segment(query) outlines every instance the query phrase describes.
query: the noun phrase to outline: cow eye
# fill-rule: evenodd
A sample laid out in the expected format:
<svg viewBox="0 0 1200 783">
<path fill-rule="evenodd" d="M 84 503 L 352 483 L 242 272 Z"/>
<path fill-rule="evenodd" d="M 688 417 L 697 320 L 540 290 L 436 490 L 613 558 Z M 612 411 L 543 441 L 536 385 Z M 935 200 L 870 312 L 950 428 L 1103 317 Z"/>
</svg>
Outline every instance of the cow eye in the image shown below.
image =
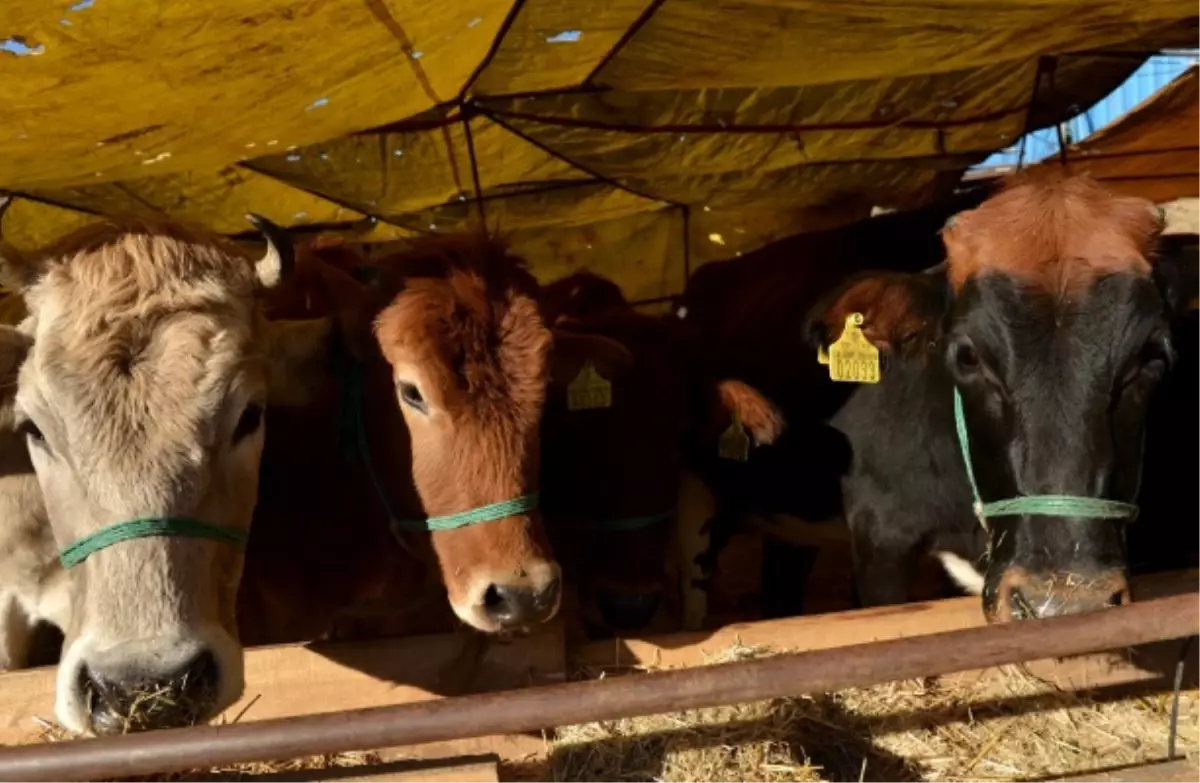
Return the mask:
<svg viewBox="0 0 1200 783">
<path fill-rule="evenodd" d="M 427 405 L 418 389 L 415 385 L 405 382 L 400 382 L 398 386 L 400 397 L 403 402 L 410 407 L 422 413 L 427 413 Z"/>
<path fill-rule="evenodd" d="M 1153 365 L 1157 365 L 1156 369 L 1162 370 L 1169 366 L 1173 359 L 1173 351 L 1169 340 L 1166 336 L 1159 334 L 1153 336 L 1143 345 L 1140 356 L 1140 361 L 1145 368 Z"/>
<path fill-rule="evenodd" d="M 966 374 L 973 373 L 979 369 L 980 361 L 978 353 L 972 344 L 967 339 L 960 339 L 951 346 L 951 358 L 959 372 Z"/>
<path fill-rule="evenodd" d="M 262 423 L 264 410 L 262 405 L 253 403 L 246 406 L 236 426 L 231 440 L 236 444 L 259 429 Z"/>
<path fill-rule="evenodd" d="M 1161 378 L 1173 364 L 1174 354 L 1169 337 L 1160 333 L 1151 336 L 1143 345 L 1137 357 L 1136 372 L 1156 380 Z"/>
<path fill-rule="evenodd" d="M 28 441 L 35 442 L 41 444 L 45 443 L 45 437 L 41 430 L 30 420 L 26 419 L 18 426 L 18 432 L 22 435 L 26 437 Z"/>
</svg>

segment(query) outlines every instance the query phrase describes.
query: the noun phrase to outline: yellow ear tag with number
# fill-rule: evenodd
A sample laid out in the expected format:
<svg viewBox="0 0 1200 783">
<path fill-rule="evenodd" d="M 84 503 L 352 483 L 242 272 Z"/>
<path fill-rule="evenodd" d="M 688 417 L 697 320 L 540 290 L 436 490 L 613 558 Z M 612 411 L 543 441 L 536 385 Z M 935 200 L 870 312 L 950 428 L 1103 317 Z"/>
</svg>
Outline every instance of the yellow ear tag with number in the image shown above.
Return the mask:
<svg viewBox="0 0 1200 783">
<path fill-rule="evenodd" d="M 830 377 L 833 381 L 876 384 L 880 382 L 881 374 L 879 350 L 867 340 L 861 329 L 864 319 L 861 313 L 853 313 L 846 317 L 843 333 L 829 348 L 827 356 L 823 357 L 820 351 L 818 355 L 818 361 L 829 366 Z"/>
<path fill-rule="evenodd" d="M 610 408 L 612 405 L 612 390 L 611 383 L 600 375 L 590 360 L 587 360 L 576 377 L 568 386 L 568 411 Z"/>
<path fill-rule="evenodd" d="M 750 440 L 740 421 L 740 417 L 734 412 L 730 426 L 720 436 L 718 446 L 718 454 L 719 458 L 743 462 L 747 462 L 750 446 Z"/>
</svg>

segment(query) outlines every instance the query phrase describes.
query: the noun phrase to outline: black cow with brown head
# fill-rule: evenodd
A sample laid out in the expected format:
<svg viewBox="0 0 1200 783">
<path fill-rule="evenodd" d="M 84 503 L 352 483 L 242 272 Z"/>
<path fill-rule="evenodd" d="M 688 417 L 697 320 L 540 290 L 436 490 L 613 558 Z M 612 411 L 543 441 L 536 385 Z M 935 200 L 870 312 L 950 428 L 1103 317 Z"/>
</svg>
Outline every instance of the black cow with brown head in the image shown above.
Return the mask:
<svg viewBox="0 0 1200 783">
<path fill-rule="evenodd" d="M 1160 255 L 1161 215 L 1148 200 L 1113 195 L 1088 178 L 1018 178 L 977 208 L 960 213 L 943 228 L 945 263 L 921 273 L 863 273 L 836 287 L 810 313 L 809 337 L 826 348 L 839 336 L 849 313 L 864 315 L 863 334 L 889 359 L 881 384 L 860 386 L 830 421 L 851 440 L 855 464 L 843 481 L 845 514 L 852 532 L 859 599 L 868 605 L 904 601 L 915 553 L 931 548 L 964 587 L 982 593 L 986 615 L 996 621 L 1044 617 L 1102 608 L 1129 600 L 1126 529 L 1136 517 L 1149 401 L 1177 358 L 1170 322 L 1182 305 L 1176 254 Z M 1184 446 L 1194 461 L 1197 448 L 1194 426 Z"/>
</svg>

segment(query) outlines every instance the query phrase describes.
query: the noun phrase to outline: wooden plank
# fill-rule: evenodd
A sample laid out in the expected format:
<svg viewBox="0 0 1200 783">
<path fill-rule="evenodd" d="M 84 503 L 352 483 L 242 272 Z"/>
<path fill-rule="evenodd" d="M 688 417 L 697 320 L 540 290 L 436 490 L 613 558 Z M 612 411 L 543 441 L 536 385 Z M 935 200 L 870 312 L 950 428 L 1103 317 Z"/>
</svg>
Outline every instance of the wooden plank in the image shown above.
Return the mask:
<svg viewBox="0 0 1200 783">
<path fill-rule="evenodd" d="M 648 666 L 667 668 L 702 665 L 714 655 L 735 645 L 762 647 L 798 652 L 979 627 L 985 623 L 977 596 L 952 599 L 729 625 L 713 631 L 691 631 L 639 639 L 619 639 L 591 643 L 571 652 L 570 658 L 573 665 L 601 668 Z M 1200 575 L 1200 570 L 1190 570 L 1154 575 L 1134 580 L 1132 588 L 1135 596 L 1143 600 L 1195 591 Z"/>
<path fill-rule="evenodd" d="M 289 783 L 315 781 L 346 783 L 356 782 L 391 783 L 406 783 L 410 781 L 426 781 L 430 783 L 499 783 L 498 758 L 494 755 L 480 756 L 464 756 L 416 761 L 389 761 L 353 766 L 308 770 L 294 770 L 275 772 L 254 773 L 238 772 L 235 779 L 242 781 L 258 781 L 262 783 Z M 195 783 L 228 780 L 232 777 L 229 773 L 205 773 L 198 775 L 185 774 L 182 779 Z"/>
<path fill-rule="evenodd" d="M 643 640 L 623 639 L 588 644 L 571 652 L 571 665 L 612 671 L 641 666 L 659 669 L 702 665 L 733 646 L 757 647 L 794 652 L 823 649 L 983 626 L 984 622 L 977 597 L 954 599 L 731 625 L 713 632 L 688 632 L 658 636 Z M 1020 667 L 1028 675 L 1061 690 L 1074 691 L 1129 686 L 1169 688 L 1180 648 L 1177 642 L 1161 642 L 1129 650 L 1060 659 L 1030 661 Z M 955 674 L 941 679 L 946 687 L 969 687 L 979 699 L 1003 698 L 1011 685 L 1005 670 L 987 669 Z M 1200 572 L 1194 569 L 1135 579 L 1133 589 L 1141 600 L 1195 591 Z M 1198 654 L 1194 646 L 1186 668 L 1185 687 L 1197 686 Z"/>
<path fill-rule="evenodd" d="M 1057 781 L 1066 781 L 1106 783 L 1175 783 L 1179 781 L 1200 781 L 1200 763 L 1195 759 L 1175 759 L 1177 760 L 1123 768 L 1104 772 L 1068 776 L 1051 779 Z"/>
<path fill-rule="evenodd" d="M 529 636 L 503 641 L 465 632 L 352 643 L 285 645 L 248 649 L 245 660 L 246 689 L 243 697 L 218 718 L 218 722 L 243 722 L 422 701 L 444 696 L 501 690 L 563 681 L 565 668 L 565 649 L 561 625 L 556 623 Z M 48 667 L 0 674 L 0 744 L 22 744 L 39 741 L 46 722 L 53 721 L 54 668 Z M 504 758 L 524 758 L 542 751 L 545 743 L 538 736 L 514 735 L 404 749 L 406 758 L 487 753 L 498 753 Z"/>
</svg>

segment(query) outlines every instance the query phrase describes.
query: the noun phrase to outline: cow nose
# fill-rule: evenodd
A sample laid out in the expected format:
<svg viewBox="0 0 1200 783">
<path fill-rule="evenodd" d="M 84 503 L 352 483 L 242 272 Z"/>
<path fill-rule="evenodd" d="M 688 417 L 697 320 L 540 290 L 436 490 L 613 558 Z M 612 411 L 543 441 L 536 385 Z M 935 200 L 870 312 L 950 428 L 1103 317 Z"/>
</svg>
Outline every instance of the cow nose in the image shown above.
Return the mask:
<svg viewBox="0 0 1200 783">
<path fill-rule="evenodd" d="M 484 610 L 489 618 L 505 628 L 511 628 L 532 625 L 546 621 L 554 615 L 559 603 L 560 584 L 557 577 L 540 589 L 524 586 L 493 584 L 488 587 L 484 597 Z"/>
<path fill-rule="evenodd" d="M 86 665 L 80 669 L 81 687 L 87 699 L 93 731 L 99 736 L 148 730 L 189 726 L 208 718 L 217 700 L 219 675 L 216 659 L 211 651 L 202 650 L 173 670 L 149 675 L 118 674 Z"/>
<path fill-rule="evenodd" d="M 1007 572 L 1002 579 L 998 596 L 997 619 L 1001 621 L 1036 619 L 1095 611 L 1125 604 L 1131 601 L 1128 583 L 1123 574 L 1111 572 L 1092 577 L 1069 573 L 1031 574 L 1020 569 L 1011 569 L 1017 573 L 1011 575 Z"/>
<path fill-rule="evenodd" d="M 662 596 L 660 591 L 642 592 L 628 592 L 599 587 L 596 590 L 596 602 L 603 621 L 612 631 L 635 631 L 643 629 L 650 623 L 658 609 Z"/>
</svg>

